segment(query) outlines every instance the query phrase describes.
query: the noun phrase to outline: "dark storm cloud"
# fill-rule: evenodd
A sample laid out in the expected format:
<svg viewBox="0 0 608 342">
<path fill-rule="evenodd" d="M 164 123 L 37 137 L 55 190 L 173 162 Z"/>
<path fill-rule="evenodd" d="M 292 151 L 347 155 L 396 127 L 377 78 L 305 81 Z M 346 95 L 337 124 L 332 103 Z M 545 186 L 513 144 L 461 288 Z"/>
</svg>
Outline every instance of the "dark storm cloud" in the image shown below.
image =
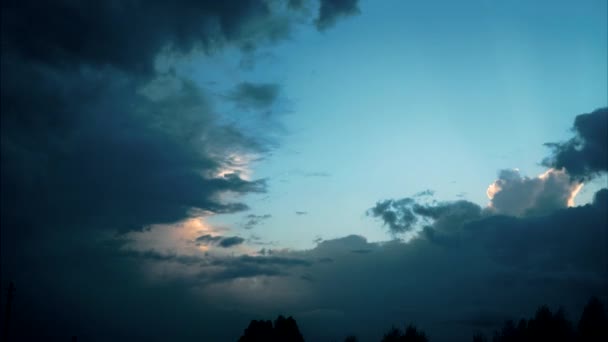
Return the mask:
<svg viewBox="0 0 608 342">
<path fill-rule="evenodd" d="M 175 221 L 187 216 L 192 209 L 221 213 L 240 211 L 247 208 L 244 204 L 223 202 L 216 198 L 218 194 L 227 191 L 238 193 L 265 192 L 265 180 L 247 181 L 232 173 L 219 177 L 213 176 L 227 164 L 223 156 L 230 151 L 262 151 L 254 137 L 246 137 L 232 127 L 217 125 L 210 106 L 198 88 L 188 82 L 180 82 L 181 90 L 167 93 L 160 98 L 153 98 L 137 92 L 121 73 L 103 72 L 64 72 L 60 74 L 39 68 L 18 64 L 2 73 L 2 195 L 3 217 L 23 217 L 42 228 L 60 226 L 65 229 L 70 227 L 116 229 L 138 229 L 149 224 Z M 28 76 L 29 84 L 19 80 Z"/>
<path fill-rule="evenodd" d="M 225 156 L 234 153 L 260 153 L 267 149 L 265 138 L 248 136 L 236 127 L 219 124 L 211 103 L 195 85 L 172 74 L 155 74 L 152 66 L 162 49 L 178 55 L 199 47 L 209 52 L 228 43 L 274 39 L 284 35 L 276 24 L 284 19 L 266 1 L 161 2 L 135 1 L 123 3 L 105 2 L 93 4 L 68 1 L 43 2 L 6 1 L 2 3 L 2 189 L 3 222 L 13 226 L 15 221 L 30 221 L 27 226 L 104 228 L 115 229 L 139 229 L 147 224 L 176 221 L 193 210 L 220 213 L 240 211 L 248 208 L 242 203 L 224 203 L 217 198 L 221 192 L 247 193 L 265 191 L 265 180 L 246 181 L 231 173 L 223 177 L 213 176 L 229 164 Z"/>
<path fill-rule="evenodd" d="M 280 89 L 278 84 L 264 83 L 260 84 L 256 84 L 248 82 L 244 82 L 239 84 L 229 97 L 229 99 L 242 108 L 261 109 L 269 108 L 278 98 Z"/>
<path fill-rule="evenodd" d="M 250 134 L 235 125 L 220 124 L 213 104 L 196 85 L 176 74 L 174 64 L 191 51 L 198 50 L 211 54 L 229 44 L 255 49 L 256 43 L 272 41 L 286 37 L 293 21 L 285 6 L 262 0 L 230 1 L 143 1 L 84 3 L 64 0 L 45 2 L 2 1 L 2 73 L 1 77 L 2 189 L 3 226 L 20 226 L 9 233 L 21 234 L 29 228 L 42 229 L 101 228 L 125 230 L 138 229 L 153 223 L 172 222 L 196 212 L 229 213 L 248 209 L 243 203 L 227 203 L 219 199 L 223 192 L 244 193 L 265 191 L 265 180 L 248 181 L 226 171 L 232 154 L 265 153 L 273 146 L 270 137 Z M 241 83 L 238 100 L 258 106 L 272 105 L 278 91 L 278 85 Z"/>
<path fill-rule="evenodd" d="M 98 66 L 109 65 L 128 71 L 148 72 L 152 70 L 154 59 L 161 49 L 167 48 L 176 52 L 188 52 L 195 48 L 201 48 L 210 52 L 228 43 L 255 43 L 256 38 L 275 40 L 285 37 L 289 31 L 289 22 L 275 11 L 266 0 L 191 1 L 137 1 L 117 2 L 105 1 L 92 3 L 62 0 L 40 2 L 39 1 L 2 1 L 2 34 L 3 48 L 17 53 L 20 58 L 67 68 L 72 68 L 81 64 Z"/>
<path fill-rule="evenodd" d="M 61 341 L 73 334 L 89 341 L 130 340 L 163 341 L 237 340 L 239 328 L 251 317 L 221 311 L 216 300 L 195 294 L 206 282 L 192 275 L 212 262 L 202 253 L 187 256 L 176 250 L 126 251 L 125 243 L 113 237 L 116 231 L 139 230 L 156 223 L 173 222 L 195 215 L 238 212 L 248 208 L 236 199 L 225 201 L 223 195 L 265 192 L 266 180 L 245 180 L 232 171 L 231 155 L 266 154 L 271 148 L 269 138 L 224 122 L 216 111 L 216 104 L 195 84 L 178 73 L 176 64 L 199 53 L 214 54 L 229 44 L 251 52 L 261 43 L 273 42 L 287 37 L 298 13 L 288 12 L 281 3 L 262 0 L 196 1 L 104 1 L 100 2 L 7 0 L 1 3 L 1 153 L 1 286 L 14 279 L 19 292 L 11 332 L 21 340 Z M 232 260 L 209 273 L 217 279 L 243 279 L 244 275 L 286 273 L 284 268 L 307 266 L 307 262 L 278 257 L 273 261 Z M 243 243 L 241 237 L 224 237 L 217 242 L 220 249 Z M 238 328 L 228 329 L 217 322 L 232 322 L 239 319 Z M 258 103 L 269 103 L 268 95 L 256 93 Z"/>
<path fill-rule="evenodd" d="M 565 168 L 570 175 L 576 178 L 582 179 L 586 179 L 591 177 L 598 173 L 608 171 L 608 108 L 604 107 L 596 110 L 590 113 L 578 115 L 576 118 L 572 129 L 575 133 L 575 137 L 565 142 L 557 143 L 551 143 L 545 144 L 552 149 L 553 155 L 543 161 L 544 165 L 557 168 Z"/>
<path fill-rule="evenodd" d="M 69 226 L 138 229 L 148 224 L 175 221 L 193 210 L 220 213 L 240 211 L 248 208 L 242 203 L 224 203 L 218 199 L 221 192 L 264 192 L 265 180 L 246 181 L 234 174 L 221 177 L 213 176 L 229 164 L 226 155 L 237 153 L 265 153 L 270 147 L 267 137 L 249 135 L 237 127 L 219 124 L 212 104 L 195 85 L 175 75 L 174 71 L 162 74 L 152 68 L 159 56 L 169 56 L 163 68 L 171 70 L 171 63 L 196 48 L 211 54 L 229 43 L 254 48 L 259 41 L 272 41 L 285 37 L 291 24 L 288 14 L 281 6 L 260 0 L 241 1 L 179 1 L 170 3 L 159 1 L 102 2 L 93 4 L 68 1 L 43 2 L 17 1 L 2 1 L 2 183 L 3 209 L 16 220 L 36 221 L 35 217 L 45 217 L 45 226 Z M 279 85 L 242 83 L 235 94 L 240 102 L 256 106 L 270 106 L 276 98 Z"/>
<path fill-rule="evenodd" d="M 318 16 L 315 22 L 318 30 L 323 31 L 333 26 L 338 19 L 342 17 L 355 15 L 360 13 L 360 10 L 358 6 L 358 0 L 320 0 L 320 4 Z"/>
</svg>

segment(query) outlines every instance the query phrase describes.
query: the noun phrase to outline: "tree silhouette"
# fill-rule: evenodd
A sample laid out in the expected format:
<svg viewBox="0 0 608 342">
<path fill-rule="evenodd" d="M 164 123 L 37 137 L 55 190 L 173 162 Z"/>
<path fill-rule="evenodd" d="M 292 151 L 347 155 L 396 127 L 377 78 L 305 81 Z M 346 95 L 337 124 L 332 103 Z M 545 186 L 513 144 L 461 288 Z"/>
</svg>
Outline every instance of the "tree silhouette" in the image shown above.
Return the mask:
<svg viewBox="0 0 608 342">
<path fill-rule="evenodd" d="M 350 335 L 345 338 L 344 342 L 358 342 L 358 340 L 356 336 L 352 335 Z"/>
<path fill-rule="evenodd" d="M 300 332 L 296 322 L 292 317 L 285 318 L 285 317 L 281 315 L 274 321 L 274 327 L 270 320 L 252 320 L 249 325 L 245 330 L 243 335 L 239 338 L 238 342 L 305 342 Z"/>
<path fill-rule="evenodd" d="M 608 315 L 603 303 L 597 298 L 593 296 L 585 307 L 578 324 L 577 329 L 574 329 L 573 325 L 566 317 L 565 311 L 561 308 L 554 313 L 546 306 L 541 306 L 536 312 L 535 316 L 529 320 L 522 319 L 516 326 L 513 320 L 506 321 L 502 329 L 494 332 L 493 342 L 524 342 L 545 341 L 568 342 L 574 341 L 581 342 L 591 342 L 608 341 Z M 473 339 L 474 342 L 481 342 L 486 341 L 484 336 L 480 334 L 476 334 Z"/>
<path fill-rule="evenodd" d="M 584 309 L 578 324 L 578 341 L 585 342 L 608 341 L 608 319 L 604 305 L 597 297 L 592 297 L 587 304 Z"/>
<path fill-rule="evenodd" d="M 273 333 L 273 329 L 272 322 L 268 320 L 267 321 L 259 320 L 252 320 L 249 325 L 245 330 L 243 336 L 239 340 L 239 342 L 253 342 L 270 341 L 274 339 Z"/>
<path fill-rule="evenodd" d="M 274 327 L 274 331 L 277 341 L 296 342 L 304 342 L 303 337 L 300 332 L 296 322 L 291 316 L 286 318 L 281 315 L 275 321 Z"/>
<path fill-rule="evenodd" d="M 410 324 L 406 327 L 405 332 L 401 331 L 399 328 L 393 327 L 385 334 L 381 342 L 428 342 L 428 339 L 423 331 L 419 331 L 415 326 Z"/>
<path fill-rule="evenodd" d="M 556 313 L 552 313 L 550 309 L 546 306 L 541 306 L 537 311 L 535 317 L 528 322 L 526 331 L 524 333 L 527 340 L 534 341 L 551 341 L 560 342 L 573 341 L 574 335 L 572 325 L 566 318 L 564 311 L 560 308 Z"/>
<path fill-rule="evenodd" d="M 493 342 L 508 342 L 523 341 L 527 341 L 527 329 L 528 323 L 525 319 L 521 319 L 517 326 L 512 319 L 507 321 L 503 327 L 500 332 L 495 332 Z"/>
</svg>

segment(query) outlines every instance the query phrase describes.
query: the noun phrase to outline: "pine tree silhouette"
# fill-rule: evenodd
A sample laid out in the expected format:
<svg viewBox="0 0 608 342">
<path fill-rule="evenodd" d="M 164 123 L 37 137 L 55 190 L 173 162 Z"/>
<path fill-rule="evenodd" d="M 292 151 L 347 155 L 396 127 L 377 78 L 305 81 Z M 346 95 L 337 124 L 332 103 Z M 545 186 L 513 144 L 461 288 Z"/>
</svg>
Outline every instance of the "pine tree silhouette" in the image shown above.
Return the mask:
<svg viewBox="0 0 608 342">
<path fill-rule="evenodd" d="M 585 307 L 578 323 L 578 341 L 585 342 L 608 341 L 608 316 L 603 303 L 596 297 L 592 297 Z"/>
</svg>

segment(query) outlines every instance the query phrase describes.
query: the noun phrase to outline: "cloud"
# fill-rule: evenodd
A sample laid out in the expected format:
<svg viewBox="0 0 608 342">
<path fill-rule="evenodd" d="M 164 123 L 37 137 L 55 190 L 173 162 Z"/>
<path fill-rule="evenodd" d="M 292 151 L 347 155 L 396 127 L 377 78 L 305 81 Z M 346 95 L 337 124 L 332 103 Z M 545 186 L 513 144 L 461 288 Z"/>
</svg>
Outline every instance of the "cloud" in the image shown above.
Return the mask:
<svg viewBox="0 0 608 342">
<path fill-rule="evenodd" d="M 517 169 L 506 169 L 499 172 L 498 179 L 488 187 L 487 194 L 490 199 L 488 207 L 483 209 L 476 204 L 465 200 L 426 203 L 419 201 L 428 193 L 418 193 L 411 198 L 404 198 L 396 200 L 390 199 L 377 202 L 375 206 L 367 211 L 368 216 L 380 218 L 392 234 L 401 234 L 411 232 L 416 233 L 421 231 L 425 234 L 436 234 L 426 229 L 432 222 L 436 227 L 453 226 L 456 222 L 463 223 L 470 218 L 477 218 L 486 215 L 500 214 L 514 216 L 523 216 L 546 215 L 558 209 L 574 206 L 574 198 L 583 184 L 572 180 L 565 171 L 551 169 L 536 178 L 522 177 Z"/>
<path fill-rule="evenodd" d="M 577 116 L 572 129 L 575 133 L 575 137 L 565 142 L 557 143 L 549 143 L 545 144 L 552 149 L 552 155 L 543 161 L 544 165 L 558 169 L 565 168 L 570 175 L 579 179 L 589 179 L 598 173 L 608 171 L 608 108 L 604 107 L 596 110 L 590 113 L 582 114 Z"/>
<path fill-rule="evenodd" d="M 367 211 L 367 215 L 380 218 L 386 226 L 387 225 L 392 233 L 403 233 L 412 230 L 417 222 L 417 218 L 411 209 L 411 205 L 416 201 L 410 198 L 405 198 L 397 200 L 390 199 L 377 202 L 375 206 Z"/>
<path fill-rule="evenodd" d="M 474 203 L 463 200 L 451 202 L 441 202 L 423 203 L 413 198 L 404 198 L 396 200 L 391 199 L 377 202 L 375 206 L 367 211 L 368 215 L 380 218 L 384 225 L 388 226 L 390 233 L 394 234 L 413 233 L 417 233 L 434 222 L 436 227 L 453 226 L 457 224 L 461 224 L 471 218 L 477 218 L 481 216 L 482 209 Z"/>
<path fill-rule="evenodd" d="M 226 235 L 209 246 L 196 246 L 196 237 L 219 234 L 215 229 L 187 223 L 213 214 L 241 212 L 249 208 L 239 200 L 241 195 L 266 192 L 266 179 L 249 179 L 234 156 L 265 156 L 275 145 L 257 121 L 246 129 L 219 111 L 221 104 L 179 67 L 217 53 L 229 46 L 251 51 L 259 45 L 286 39 L 305 13 L 265 0 L 223 1 L 177 1 L 77 2 L 66 0 L 46 2 L 8 0 L 1 3 L 2 40 L 0 118 L 1 269 L 3 281 L 13 279 L 18 287 L 19 313 L 14 316 L 13 333 L 25 340 L 53 340 L 53 336 L 76 334 L 90 341 L 123 340 L 160 341 L 175 337 L 180 340 L 237 340 L 238 332 L 216 323 L 229 322 L 240 317 L 246 323 L 250 315 L 227 314 L 215 305 L 219 302 L 200 293 L 216 279 L 255 279 L 255 274 L 288 274 L 285 270 L 306 267 L 307 263 L 277 257 L 274 262 L 241 260 L 214 263 L 232 251 L 250 253 L 241 237 Z M 273 97 L 273 86 L 252 93 L 258 104 L 269 104 Z M 199 276 L 205 269 L 208 278 Z"/>
<path fill-rule="evenodd" d="M 488 187 L 487 194 L 490 199 L 489 207 L 497 213 L 515 216 L 536 215 L 540 215 L 549 213 L 557 209 L 565 208 L 574 205 L 574 198 L 583 184 L 573 180 L 565 171 L 551 169 L 535 178 L 522 177 L 517 169 L 510 170 L 506 169 L 499 172 L 498 179 Z"/>
<path fill-rule="evenodd" d="M 366 326 L 358 327 L 355 333 L 362 339 L 376 340 L 390 325 L 412 320 L 429 333 L 434 341 L 468 341 L 476 330 L 498 328 L 506 318 L 514 318 L 533 312 L 541 302 L 555 307 L 562 304 L 574 317 L 592 294 L 601 295 L 608 284 L 605 274 L 608 262 L 606 258 L 607 220 L 607 206 L 603 205 L 608 189 L 597 192 L 594 203 L 583 206 L 558 209 L 543 216 L 516 217 L 484 214 L 481 208 L 469 202 L 452 202 L 415 209 L 420 215 L 433 218 L 423 233 L 405 243 L 394 242 L 372 243 L 356 236 L 324 241 L 311 251 L 294 254 L 304 258 L 330 258 L 332 263 L 314 265 L 306 270 L 306 277 L 314 280 L 301 287 L 313 292 L 306 305 L 300 306 L 303 312 L 322 309 L 343 312 L 346 318 L 331 320 L 337 325 L 336 334 L 353 326 L 349 322 L 360 319 L 367 322 Z M 311 330 L 307 337 L 317 340 L 333 336 L 320 333 L 324 321 L 309 319 L 302 322 Z M 481 327 L 479 317 L 486 318 Z M 366 251 L 363 255 L 352 251 Z"/>
<path fill-rule="evenodd" d="M 291 21 L 275 7 L 262 0 L 247 0 L 236 3 L 211 1 L 181 1 L 168 3 L 163 1 L 133 1 L 117 4 L 105 2 L 93 4 L 61 0 L 41 4 L 35 1 L 5 1 L 2 5 L 2 16 L 3 26 L 2 39 L 6 44 L 3 48 L 16 53 L 24 60 L 46 63 L 64 68 L 82 64 L 92 66 L 110 65 L 119 69 L 137 72 L 149 72 L 153 69 L 156 56 L 163 48 L 175 53 L 187 53 L 196 48 L 212 52 L 228 44 L 252 44 L 264 40 L 274 41 L 289 36 Z"/>
<path fill-rule="evenodd" d="M 244 238 L 236 236 L 227 237 L 221 236 L 214 236 L 208 234 L 197 237 L 195 241 L 199 243 L 206 244 L 214 244 L 219 246 L 223 248 L 228 248 L 242 244 L 245 240 Z"/>
<path fill-rule="evenodd" d="M 246 221 L 243 226 L 246 229 L 251 229 L 264 222 L 272 217 L 272 215 L 268 214 L 260 215 L 250 214 L 246 216 Z"/>
<path fill-rule="evenodd" d="M 197 213 L 228 213 L 246 210 L 246 205 L 224 195 L 265 192 L 266 180 L 249 180 L 239 172 L 225 172 L 233 169 L 232 155 L 253 156 L 267 153 L 275 145 L 267 129 L 243 128 L 226 120 L 216 110 L 217 104 L 196 84 L 175 70 L 184 60 L 216 53 L 227 46 L 247 46 L 249 51 L 257 45 L 286 38 L 297 19 L 293 10 L 262 0 L 250 0 L 235 2 L 197 1 L 164 2 L 160 1 L 134 1 L 118 4 L 107 2 L 92 4 L 61 0 L 41 4 L 30 1 L 2 1 L 2 73 L 1 77 L 2 199 L 3 225 L 23 227 L 11 232 L 11 239 L 18 236 L 25 226 L 41 229 L 79 229 L 136 230 L 157 223 L 174 222 Z M 276 99 L 279 85 L 240 83 L 235 93 L 241 101 L 258 106 L 269 106 Z"/>
<path fill-rule="evenodd" d="M 207 235 L 203 235 L 196 238 L 195 241 L 202 243 L 208 244 L 211 243 L 215 243 L 219 242 L 222 238 L 222 236 L 213 236 L 209 234 L 205 234 Z"/>
<path fill-rule="evenodd" d="M 295 214 L 299 216 L 307 215 L 309 213 L 306 211 L 295 211 Z"/>
<path fill-rule="evenodd" d="M 360 13 L 360 10 L 358 6 L 358 0 L 320 0 L 320 5 L 317 19 L 315 21 L 316 26 L 319 31 L 323 31 L 333 26 L 337 20 L 341 17 L 356 15 Z"/>
<path fill-rule="evenodd" d="M 246 240 L 242 238 L 237 236 L 232 236 L 234 237 L 226 237 L 221 239 L 219 243 L 219 246 L 226 248 L 232 247 L 243 243 Z"/>
<path fill-rule="evenodd" d="M 196 86 L 188 81 L 178 80 L 179 89 L 154 98 L 138 94 L 135 84 L 110 71 L 64 72 L 59 74 L 14 62 L 16 67 L 2 73 L 4 81 L 15 80 L 2 91 L 2 205 L 7 219 L 22 217 L 40 228 L 61 226 L 65 229 L 70 227 L 130 230 L 138 229 L 154 223 L 174 222 L 190 215 L 192 211 L 221 213 L 247 210 L 246 204 L 221 200 L 220 194 L 230 192 L 239 194 L 265 192 L 265 180 L 246 181 L 234 173 L 216 177 L 217 171 L 223 169 L 230 151 L 263 153 L 263 145 L 254 137 L 248 137 L 233 127 L 223 126 L 217 122 L 211 105 Z M 20 81 L 21 77 L 29 78 L 29 82 Z"/>
<path fill-rule="evenodd" d="M 430 189 L 426 189 L 426 190 L 421 191 L 413 195 L 413 197 L 431 197 L 435 195 L 435 191 L 434 191 Z"/>
<path fill-rule="evenodd" d="M 248 82 L 243 82 L 238 84 L 235 90 L 230 94 L 229 99 L 240 107 L 248 109 L 262 109 L 269 108 L 278 98 L 280 89 L 278 84 L 268 83 L 255 84 Z"/>
</svg>

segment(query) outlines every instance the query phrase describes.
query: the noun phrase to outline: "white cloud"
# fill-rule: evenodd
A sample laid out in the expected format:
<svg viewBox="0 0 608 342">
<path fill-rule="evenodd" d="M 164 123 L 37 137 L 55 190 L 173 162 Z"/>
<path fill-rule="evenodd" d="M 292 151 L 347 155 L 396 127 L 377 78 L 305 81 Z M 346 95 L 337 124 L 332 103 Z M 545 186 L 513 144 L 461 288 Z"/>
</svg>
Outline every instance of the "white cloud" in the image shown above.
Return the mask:
<svg viewBox="0 0 608 342">
<path fill-rule="evenodd" d="M 522 176 L 518 169 L 506 169 L 500 171 L 498 179 L 488 187 L 487 194 L 490 200 L 488 207 L 495 213 L 515 216 L 538 215 L 547 214 L 557 209 L 565 208 L 574 205 L 574 198 L 583 185 L 583 184 L 573 179 L 563 170 L 550 169 L 536 177 L 531 177 Z"/>
</svg>

